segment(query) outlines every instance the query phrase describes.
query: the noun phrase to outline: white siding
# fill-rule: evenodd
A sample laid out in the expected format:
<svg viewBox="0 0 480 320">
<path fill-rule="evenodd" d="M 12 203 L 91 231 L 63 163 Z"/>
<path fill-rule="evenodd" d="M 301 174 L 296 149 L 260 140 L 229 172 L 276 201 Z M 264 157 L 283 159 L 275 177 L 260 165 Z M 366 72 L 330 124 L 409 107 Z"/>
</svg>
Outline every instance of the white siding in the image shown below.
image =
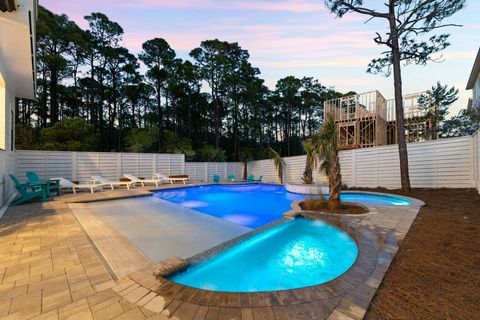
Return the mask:
<svg viewBox="0 0 480 320">
<path fill-rule="evenodd" d="M 473 160 L 474 158 L 474 168 L 476 184 L 476 188 L 480 194 L 480 131 L 477 131 L 473 136 L 473 145 L 474 151 L 475 149 Z"/>
<path fill-rule="evenodd" d="M 0 111 L 3 116 L 0 116 L 0 121 L 4 121 L 4 125 L 0 126 L 5 130 L 3 134 L 0 134 L 0 138 L 5 139 L 5 150 L 0 150 L 0 208 L 13 192 L 13 184 L 8 174 L 13 174 L 13 155 L 11 141 L 11 129 L 12 111 L 14 108 L 15 99 L 9 88 L 8 79 L 5 79 L 5 109 Z M 3 109 L 3 105 L 1 102 L 0 107 Z M 0 74 L 2 71 L 0 63 Z M 5 76 L 5 72 L 1 74 Z"/>
<path fill-rule="evenodd" d="M 13 152 L 0 150 L 0 208 L 13 192 L 13 183 L 8 175 L 13 173 Z"/>
<path fill-rule="evenodd" d="M 480 73 L 477 77 L 476 81 L 473 88 L 473 106 L 479 108 L 480 108 Z"/>
</svg>

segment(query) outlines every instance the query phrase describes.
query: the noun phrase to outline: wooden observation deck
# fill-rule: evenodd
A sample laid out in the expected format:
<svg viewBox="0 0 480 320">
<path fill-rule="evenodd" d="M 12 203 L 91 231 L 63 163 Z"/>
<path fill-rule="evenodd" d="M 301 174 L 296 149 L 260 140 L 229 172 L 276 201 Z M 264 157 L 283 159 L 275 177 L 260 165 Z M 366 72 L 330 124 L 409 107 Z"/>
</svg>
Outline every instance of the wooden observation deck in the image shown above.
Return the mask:
<svg viewBox="0 0 480 320">
<path fill-rule="evenodd" d="M 383 145 L 387 144 L 387 112 L 386 99 L 377 91 L 373 91 L 356 95 L 326 101 L 324 105 L 324 115 L 333 114 L 339 131 L 340 139 L 340 149 L 364 148 Z"/>
<path fill-rule="evenodd" d="M 371 147 L 397 143 L 396 129 L 395 100 L 387 100 L 377 91 L 372 91 L 366 93 L 325 101 L 324 106 L 324 117 L 326 118 L 328 114 L 333 114 L 340 136 L 340 149 L 347 149 Z M 428 140 L 435 138 L 430 136 L 432 122 L 431 112 L 417 103 L 421 93 L 415 93 L 404 96 L 404 113 L 406 137 L 409 142 Z"/>
</svg>

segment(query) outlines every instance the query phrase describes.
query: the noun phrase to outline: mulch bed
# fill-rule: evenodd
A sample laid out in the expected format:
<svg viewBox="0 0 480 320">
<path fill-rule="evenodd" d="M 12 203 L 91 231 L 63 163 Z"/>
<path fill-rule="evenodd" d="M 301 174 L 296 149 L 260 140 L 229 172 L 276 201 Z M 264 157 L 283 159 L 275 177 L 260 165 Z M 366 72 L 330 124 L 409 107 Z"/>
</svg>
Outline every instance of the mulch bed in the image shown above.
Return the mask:
<svg viewBox="0 0 480 320">
<path fill-rule="evenodd" d="M 302 210 L 318 212 L 323 212 L 333 214 L 363 214 L 369 212 L 365 207 L 356 205 L 352 203 L 344 202 L 340 203 L 339 207 L 335 210 L 333 210 L 328 207 L 328 201 L 321 200 L 317 199 L 307 199 L 307 200 L 300 202 L 299 205 L 302 209 Z"/>
<path fill-rule="evenodd" d="M 476 190 L 457 189 L 415 190 L 408 194 L 398 191 L 380 189 L 368 190 L 392 193 L 414 197 L 427 203 L 421 210 L 400 248 L 388 272 L 371 304 L 365 319 L 480 319 L 480 197 Z"/>
</svg>

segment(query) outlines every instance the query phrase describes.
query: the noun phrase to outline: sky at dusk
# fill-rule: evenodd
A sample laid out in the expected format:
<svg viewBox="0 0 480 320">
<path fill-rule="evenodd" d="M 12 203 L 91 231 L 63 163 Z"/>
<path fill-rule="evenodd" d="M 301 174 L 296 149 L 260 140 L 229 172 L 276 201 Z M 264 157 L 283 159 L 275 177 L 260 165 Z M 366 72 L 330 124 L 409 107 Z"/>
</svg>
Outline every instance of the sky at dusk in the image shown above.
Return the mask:
<svg viewBox="0 0 480 320">
<path fill-rule="evenodd" d="M 136 54 L 140 53 L 142 43 L 155 37 L 165 38 L 180 58 L 186 59 L 191 49 L 198 47 L 201 41 L 218 38 L 223 41 L 238 42 L 242 48 L 249 51 L 252 64 L 260 69 L 261 76 L 272 89 L 278 79 L 290 75 L 299 77 L 310 76 L 318 79 L 325 86 L 331 86 L 340 91 L 364 92 L 378 90 L 388 99 L 393 98 L 393 79 L 366 73 L 367 65 L 372 58 L 378 57 L 384 48 L 378 46 L 372 41 L 375 31 L 385 31 L 387 26 L 384 21 L 372 21 L 365 23 L 365 17 L 351 13 L 341 19 L 336 18 L 325 8 L 323 0 L 180 0 L 71 0 L 67 1 L 51 0 L 40 0 L 40 5 L 58 14 L 63 13 L 83 28 L 88 28 L 83 16 L 95 12 L 102 12 L 122 26 L 125 32 L 123 45 Z M 440 63 L 431 63 L 426 66 L 408 66 L 403 68 L 404 84 L 404 94 L 426 90 L 438 80 L 445 84 L 454 85 L 460 89 L 460 99 L 453 109 L 452 114 L 465 107 L 471 92 L 464 90 L 480 44 L 480 0 L 469 0 L 465 9 L 452 17 L 446 22 L 462 24 L 461 28 L 445 28 L 440 31 L 450 33 L 451 46 L 442 52 L 444 62 Z M 379 3 L 379 0 L 366 0 L 366 4 Z"/>
</svg>

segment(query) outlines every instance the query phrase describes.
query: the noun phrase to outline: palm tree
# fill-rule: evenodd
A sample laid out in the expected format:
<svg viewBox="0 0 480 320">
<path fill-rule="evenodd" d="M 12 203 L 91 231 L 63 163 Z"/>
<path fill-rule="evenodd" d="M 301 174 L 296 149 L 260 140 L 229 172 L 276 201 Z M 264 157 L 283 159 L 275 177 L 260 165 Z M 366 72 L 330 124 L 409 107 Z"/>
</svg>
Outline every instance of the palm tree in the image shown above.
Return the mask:
<svg viewBox="0 0 480 320">
<path fill-rule="evenodd" d="M 304 141 L 303 146 L 306 153 L 306 158 L 305 169 L 303 174 L 302 181 L 306 184 L 313 184 L 313 171 L 316 166 L 316 157 L 314 153 L 313 154 L 314 148 L 314 146 L 311 139 L 307 139 L 309 140 Z"/>
<path fill-rule="evenodd" d="M 279 183 L 282 184 L 283 184 L 283 169 L 285 165 L 285 163 L 280 154 L 270 147 L 269 148 L 270 157 L 273 161 L 278 174 Z"/>
<path fill-rule="evenodd" d="M 251 159 L 252 158 L 251 153 L 249 149 L 244 149 L 240 154 L 240 160 L 243 164 L 243 180 L 245 180 L 246 182 L 248 175 L 248 163 Z"/>
<path fill-rule="evenodd" d="M 326 120 L 316 135 L 315 134 L 312 140 L 313 148 L 313 155 L 322 163 L 320 169 L 326 172 L 329 184 L 329 208 L 333 210 L 337 209 L 340 203 L 341 181 L 340 165 L 339 161 L 338 148 L 339 134 L 334 119 L 333 114 L 329 114 Z"/>
</svg>

